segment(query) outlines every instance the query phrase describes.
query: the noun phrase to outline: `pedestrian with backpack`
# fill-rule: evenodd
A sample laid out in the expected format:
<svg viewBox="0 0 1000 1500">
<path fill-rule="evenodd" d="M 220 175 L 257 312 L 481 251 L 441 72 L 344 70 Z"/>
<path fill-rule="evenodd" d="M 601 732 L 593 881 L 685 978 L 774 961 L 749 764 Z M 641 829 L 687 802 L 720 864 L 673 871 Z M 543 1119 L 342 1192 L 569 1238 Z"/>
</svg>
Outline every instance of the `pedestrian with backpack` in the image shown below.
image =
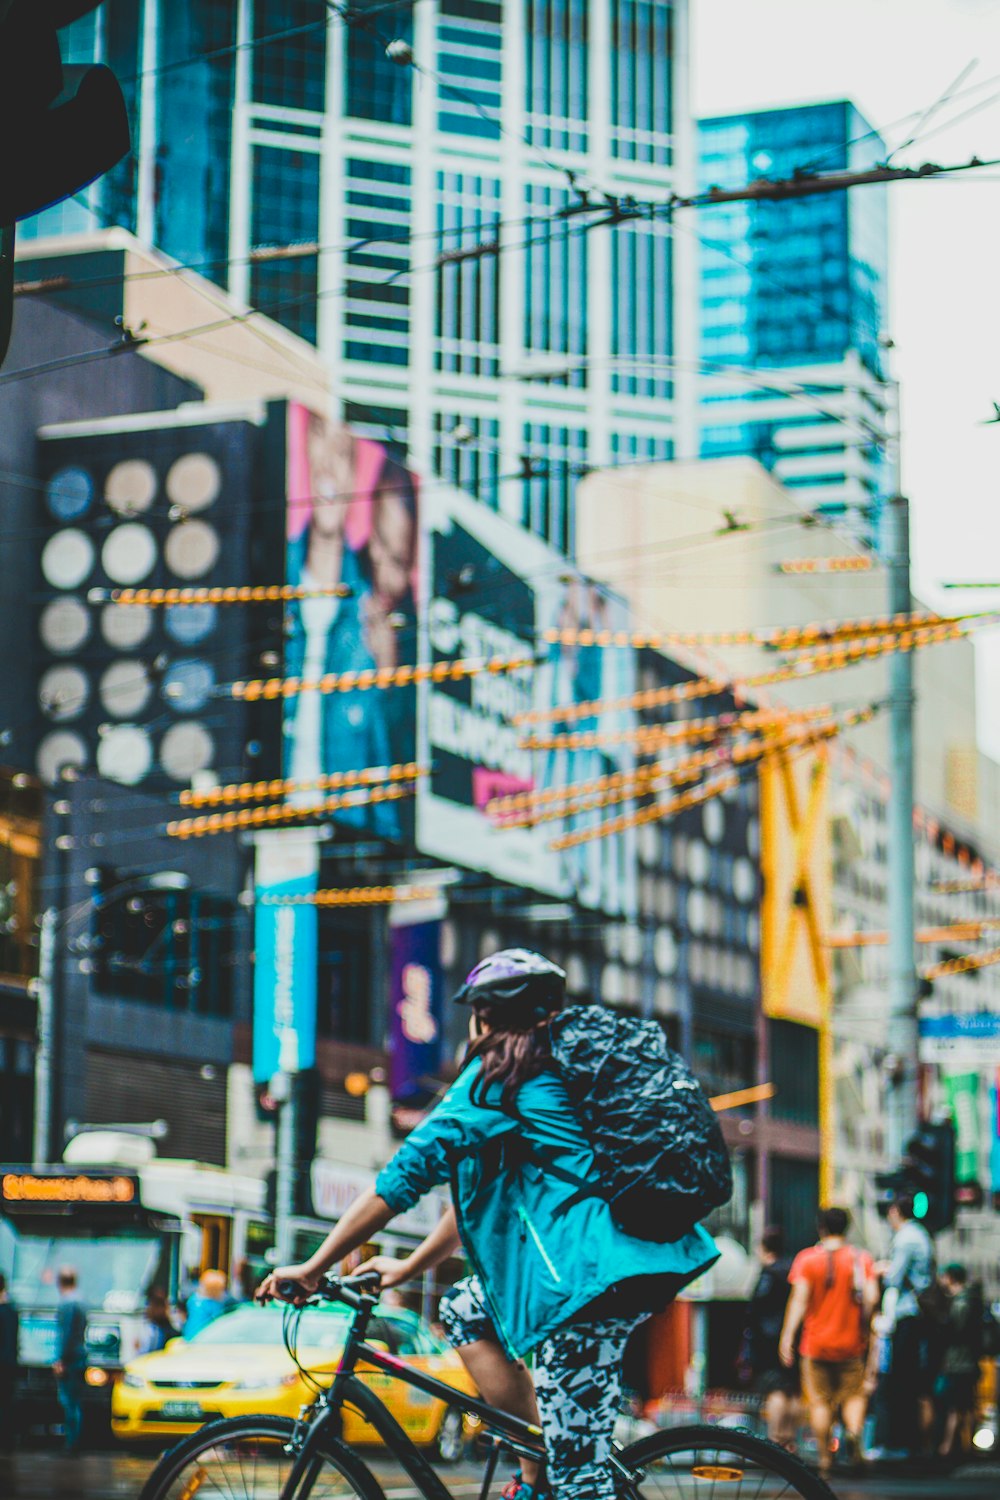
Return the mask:
<svg viewBox="0 0 1000 1500">
<path fill-rule="evenodd" d="M 833 1422 L 839 1408 L 845 1429 L 848 1464 L 857 1464 L 866 1409 L 865 1373 L 870 1321 L 878 1300 L 878 1287 L 870 1254 L 847 1243 L 849 1215 L 842 1207 L 821 1208 L 818 1218 L 819 1243 L 797 1254 L 788 1275 L 792 1290 L 786 1311 L 779 1347 L 781 1361 L 791 1369 L 800 1332 L 799 1350 L 802 1387 L 817 1448 L 820 1473 L 828 1473 L 832 1465 L 830 1439 Z"/>
<path fill-rule="evenodd" d="M 471 1009 L 470 1044 L 465 1066 L 453 1085 L 307 1262 L 276 1269 L 262 1283 L 257 1296 L 278 1296 L 278 1282 L 293 1281 L 307 1294 L 331 1265 L 371 1238 L 437 1184 L 451 1182 L 454 1222 L 446 1216 L 431 1239 L 430 1254 L 446 1253 L 459 1238 L 475 1271 L 444 1307 L 442 1319 L 489 1399 L 506 1383 L 509 1409 L 518 1413 L 536 1400 L 520 1359 L 533 1351 L 539 1420 L 545 1439 L 548 1484 L 554 1500 L 612 1500 L 616 1486 L 608 1463 L 622 1387 L 621 1360 L 628 1337 L 641 1321 L 664 1306 L 718 1258 L 712 1239 L 697 1222 L 729 1188 L 728 1161 L 708 1102 L 656 1029 L 593 1007 L 563 1009 L 566 976 L 555 964 L 536 954 L 514 948 L 477 964 L 455 999 Z M 512 1492 L 525 1500 L 537 1495 L 538 1475 L 526 1471 Z M 675 1137 L 671 1159 L 663 1118 L 672 1119 Z M 600 1124 L 605 1118 L 621 1138 L 618 1148 Z M 708 1174 L 687 1159 L 693 1154 L 712 1163 Z M 620 1086 L 631 1090 L 631 1132 L 628 1103 L 616 1096 Z"/>
</svg>

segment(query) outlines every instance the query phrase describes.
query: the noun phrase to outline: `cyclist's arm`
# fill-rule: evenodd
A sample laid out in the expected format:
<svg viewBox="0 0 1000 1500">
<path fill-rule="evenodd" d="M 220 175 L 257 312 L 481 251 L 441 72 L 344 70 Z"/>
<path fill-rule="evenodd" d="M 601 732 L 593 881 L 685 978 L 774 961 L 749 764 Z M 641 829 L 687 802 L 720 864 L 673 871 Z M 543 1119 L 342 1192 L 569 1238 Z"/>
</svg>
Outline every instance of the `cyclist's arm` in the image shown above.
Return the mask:
<svg viewBox="0 0 1000 1500">
<path fill-rule="evenodd" d="M 380 1274 L 383 1288 L 389 1288 L 417 1278 L 426 1271 L 434 1268 L 458 1252 L 462 1248 L 454 1207 L 450 1204 L 435 1228 L 413 1252 L 401 1259 L 378 1256 L 359 1267 L 359 1274 L 369 1270 Z"/>
<path fill-rule="evenodd" d="M 256 1294 L 258 1299 L 279 1296 L 278 1282 L 293 1281 L 306 1292 L 314 1291 L 323 1275 L 329 1268 L 366 1242 L 388 1224 L 396 1212 L 370 1187 L 356 1198 L 318 1249 L 305 1262 L 274 1268 L 262 1282 Z"/>
</svg>

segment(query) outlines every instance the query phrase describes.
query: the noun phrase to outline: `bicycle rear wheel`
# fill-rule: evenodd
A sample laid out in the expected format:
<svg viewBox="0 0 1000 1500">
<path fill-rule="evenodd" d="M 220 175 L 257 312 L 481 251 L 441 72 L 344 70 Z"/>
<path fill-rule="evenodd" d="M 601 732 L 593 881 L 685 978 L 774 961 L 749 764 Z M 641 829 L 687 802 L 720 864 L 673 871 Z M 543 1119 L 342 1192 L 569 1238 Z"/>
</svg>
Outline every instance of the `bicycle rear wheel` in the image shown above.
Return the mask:
<svg viewBox="0 0 1000 1500">
<path fill-rule="evenodd" d="M 291 1419 L 265 1416 L 234 1418 L 208 1423 L 164 1455 L 146 1481 L 138 1500 L 279 1500 L 296 1456 L 285 1451 L 295 1427 Z M 381 1487 L 361 1460 L 334 1437 L 324 1444 L 323 1458 L 312 1477 L 311 1488 L 306 1481 L 299 1493 L 305 1500 L 346 1500 L 353 1496 L 361 1500 L 386 1500 Z"/>
<path fill-rule="evenodd" d="M 826 1481 L 785 1450 L 748 1432 L 704 1425 L 663 1429 L 626 1448 L 619 1456 L 620 1463 L 631 1472 L 623 1493 L 638 1500 L 794 1500 L 835 1500 Z"/>
</svg>

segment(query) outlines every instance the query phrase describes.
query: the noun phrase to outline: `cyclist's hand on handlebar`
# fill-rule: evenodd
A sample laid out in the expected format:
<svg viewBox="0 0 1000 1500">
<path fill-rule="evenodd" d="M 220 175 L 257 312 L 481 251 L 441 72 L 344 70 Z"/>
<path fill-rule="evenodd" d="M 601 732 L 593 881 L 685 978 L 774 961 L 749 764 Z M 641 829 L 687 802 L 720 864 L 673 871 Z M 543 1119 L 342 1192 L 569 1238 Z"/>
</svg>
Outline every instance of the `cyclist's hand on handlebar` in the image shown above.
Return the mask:
<svg viewBox="0 0 1000 1500">
<path fill-rule="evenodd" d="M 409 1259 L 398 1259 L 386 1256 L 377 1256 L 367 1261 L 358 1268 L 357 1275 L 374 1274 L 378 1276 L 380 1290 L 387 1290 L 411 1279 L 412 1273 L 409 1269 Z"/>
<path fill-rule="evenodd" d="M 290 1302 L 294 1305 L 299 1305 L 315 1292 L 322 1279 L 322 1273 L 309 1270 L 304 1264 L 275 1267 L 258 1286 L 254 1299 L 262 1303 L 272 1299 Z M 282 1295 L 281 1285 L 291 1283 L 296 1287 L 296 1295 L 292 1296 Z"/>
</svg>

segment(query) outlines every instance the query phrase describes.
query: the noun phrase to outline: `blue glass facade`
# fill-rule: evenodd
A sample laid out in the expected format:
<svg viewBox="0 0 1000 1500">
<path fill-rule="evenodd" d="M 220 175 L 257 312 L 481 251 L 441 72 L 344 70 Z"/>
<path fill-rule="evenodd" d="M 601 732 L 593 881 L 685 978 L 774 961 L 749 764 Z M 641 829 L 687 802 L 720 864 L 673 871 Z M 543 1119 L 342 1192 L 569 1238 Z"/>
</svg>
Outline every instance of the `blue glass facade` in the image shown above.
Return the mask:
<svg viewBox="0 0 1000 1500">
<path fill-rule="evenodd" d="M 702 403 L 702 456 L 750 454 L 775 471 L 788 486 L 807 491 L 841 491 L 849 504 L 851 485 L 874 512 L 889 480 L 878 439 L 885 427 L 883 339 L 887 314 L 887 208 L 885 188 L 876 186 L 779 202 L 732 203 L 701 210 L 697 223 L 700 261 L 700 354 L 706 379 Z M 827 172 L 863 168 L 884 157 L 885 146 L 852 104 L 839 102 L 703 120 L 699 127 L 699 186 L 733 187 L 760 177 L 784 178 L 801 169 Z M 849 388 L 871 409 L 855 421 L 838 421 L 838 399 Z M 758 378 L 738 391 L 738 370 L 776 371 L 773 387 Z"/>
</svg>

